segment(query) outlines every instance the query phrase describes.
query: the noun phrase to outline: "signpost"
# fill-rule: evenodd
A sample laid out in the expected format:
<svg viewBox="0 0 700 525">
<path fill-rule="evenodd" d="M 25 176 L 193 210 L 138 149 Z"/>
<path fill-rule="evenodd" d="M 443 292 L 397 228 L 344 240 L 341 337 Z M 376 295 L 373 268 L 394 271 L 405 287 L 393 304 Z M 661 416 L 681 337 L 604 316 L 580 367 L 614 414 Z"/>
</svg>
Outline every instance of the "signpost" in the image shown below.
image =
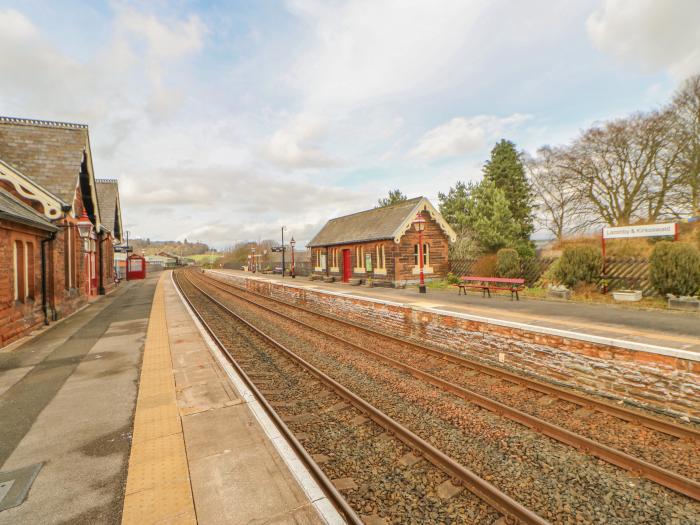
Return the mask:
<svg viewBox="0 0 700 525">
<path fill-rule="evenodd" d="M 654 224 L 629 226 L 609 227 L 603 227 L 601 234 L 602 251 L 603 267 L 602 272 L 605 276 L 606 239 L 613 239 L 668 236 L 673 236 L 676 241 L 678 240 L 678 223 L 660 223 Z"/>
</svg>

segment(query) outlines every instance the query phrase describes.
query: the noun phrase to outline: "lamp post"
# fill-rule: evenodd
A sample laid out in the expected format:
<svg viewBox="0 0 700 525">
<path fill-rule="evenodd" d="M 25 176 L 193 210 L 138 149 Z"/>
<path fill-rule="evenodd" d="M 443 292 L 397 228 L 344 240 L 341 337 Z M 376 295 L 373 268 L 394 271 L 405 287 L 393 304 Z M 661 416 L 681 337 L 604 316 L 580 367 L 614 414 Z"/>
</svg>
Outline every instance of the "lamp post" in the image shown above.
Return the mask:
<svg viewBox="0 0 700 525">
<path fill-rule="evenodd" d="M 296 242 L 293 237 L 292 237 L 290 241 L 291 253 L 291 271 L 290 273 L 292 278 L 295 278 L 295 264 L 294 260 L 295 254 L 294 256 L 295 246 Z"/>
<path fill-rule="evenodd" d="M 284 278 L 285 270 L 285 251 L 284 236 L 284 232 L 286 228 L 286 226 L 282 226 L 281 229 L 281 238 L 282 260 L 282 278 Z"/>
<path fill-rule="evenodd" d="M 253 273 L 256 273 L 257 266 L 256 261 L 256 248 L 254 247 L 251 248 L 252 256 L 253 267 L 252 269 Z"/>
<path fill-rule="evenodd" d="M 421 212 L 419 212 L 414 219 L 413 224 L 416 230 L 419 234 L 418 252 L 419 258 L 419 293 L 426 293 L 426 288 L 424 280 L 424 267 L 423 240 L 422 236 L 425 226 L 426 221 Z"/>
</svg>

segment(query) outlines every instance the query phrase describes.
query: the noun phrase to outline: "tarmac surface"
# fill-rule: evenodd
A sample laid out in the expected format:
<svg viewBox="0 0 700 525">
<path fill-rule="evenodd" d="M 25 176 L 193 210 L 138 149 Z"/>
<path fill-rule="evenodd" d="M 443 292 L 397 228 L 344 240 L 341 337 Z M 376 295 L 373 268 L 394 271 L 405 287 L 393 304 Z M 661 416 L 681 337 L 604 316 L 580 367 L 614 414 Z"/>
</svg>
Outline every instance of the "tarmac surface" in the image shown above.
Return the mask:
<svg viewBox="0 0 700 525">
<path fill-rule="evenodd" d="M 143 281 L 124 282 L 117 290 L 27 340 L 0 350 L 0 524 L 196 524 L 288 523 L 309 525 L 337 522 L 337 514 L 271 422 L 249 392 L 243 390 L 230 365 L 208 344 L 171 282 L 170 272 L 156 272 Z"/>
<path fill-rule="evenodd" d="M 409 306 L 435 309 L 527 324 L 536 327 L 544 327 L 615 339 L 700 353 L 700 314 L 687 312 L 644 309 L 615 305 L 521 298 L 521 301 L 511 301 L 509 294 L 482 298 L 480 291 L 459 296 L 456 289 L 428 289 L 426 294 L 420 294 L 415 286 L 401 289 L 379 287 L 353 286 L 342 282 L 326 283 L 319 281 L 311 281 L 306 277 L 293 278 L 274 274 L 255 274 L 238 270 L 214 270 L 249 277 L 257 277 L 315 289 L 402 303 Z"/>
<path fill-rule="evenodd" d="M 0 524 L 35 523 L 116 523 L 120 520 L 140 361 L 151 302 L 157 278 L 150 278 L 144 281 L 124 283 L 110 295 L 101 298 L 84 309 L 20 345 L 0 352 L 0 471 L 8 471 L 43 463 L 24 504 L 0 512 Z"/>
</svg>

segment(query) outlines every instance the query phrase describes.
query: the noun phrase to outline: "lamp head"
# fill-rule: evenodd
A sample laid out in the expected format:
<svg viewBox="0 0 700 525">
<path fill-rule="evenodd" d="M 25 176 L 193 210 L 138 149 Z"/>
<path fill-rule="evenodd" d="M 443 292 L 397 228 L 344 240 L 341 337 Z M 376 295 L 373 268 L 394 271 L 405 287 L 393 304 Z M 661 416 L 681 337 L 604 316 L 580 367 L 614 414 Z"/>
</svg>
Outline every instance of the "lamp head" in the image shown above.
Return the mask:
<svg viewBox="0 0 700 525">
<path fill-rule="evenodd" d="M 87 239 L 89 236 L 93 228 L 93 225 L 90 220 L 84 208 L 82 214 L 80 218 L 77 222 L 77 226 L 79 235 L 82 239 Z"/>
<path fill-rule="evenodd" d="M 416 231 L 420 232 L 424 231 L 425 227 L 426 220 L 425 219 L 419 211 L 414 219 L 413 224 L 416 230 Z"/>
</svg>

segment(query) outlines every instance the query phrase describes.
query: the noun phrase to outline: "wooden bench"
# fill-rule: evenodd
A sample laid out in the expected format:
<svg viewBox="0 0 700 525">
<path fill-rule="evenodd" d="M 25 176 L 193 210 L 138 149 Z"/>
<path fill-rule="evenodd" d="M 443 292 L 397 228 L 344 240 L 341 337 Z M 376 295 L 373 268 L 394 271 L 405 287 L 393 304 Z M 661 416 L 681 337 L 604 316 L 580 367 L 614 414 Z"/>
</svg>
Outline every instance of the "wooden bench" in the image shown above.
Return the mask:
<svg viewBox="0 0 700 525">
<path fill-rule="evenodd" d="M 504 290 L 511 292 L 511 301 L 515 296 L 515 300 L 519 300 L 519 292 L 524 289 L 525 280 L 521 278 L 508 278 L 490 277 L 468 276 L 463 276 L 460 283 L 456 284 L 459 289 L 459 295 L 466 294 L 468 288 L 481 289 L 483 298 L 488 294 L 489 299 L 491 296 L 491 290 Z"/>
</svg>

